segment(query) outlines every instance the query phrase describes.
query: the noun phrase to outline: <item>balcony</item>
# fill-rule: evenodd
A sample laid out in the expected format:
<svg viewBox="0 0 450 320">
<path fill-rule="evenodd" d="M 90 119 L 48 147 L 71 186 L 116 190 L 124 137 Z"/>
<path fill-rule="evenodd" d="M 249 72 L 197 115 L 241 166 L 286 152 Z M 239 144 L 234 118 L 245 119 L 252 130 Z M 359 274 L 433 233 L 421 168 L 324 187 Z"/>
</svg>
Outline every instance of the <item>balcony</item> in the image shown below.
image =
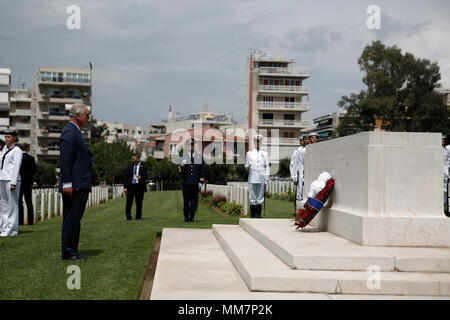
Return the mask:
<svg viewBox="0 0 450 320">
<path fill-rule="evenodd" d="M 258 101 L 259 109 L 274 111 L 310 111 L 309 102 L 274 102 L 262 101 Z"/>
<path fill-rule="evenodd" d="M 9 116 L 31 116 L 31 110 L 29 109 L 17 109 L 13 112 L 10 112 Z"/>
<path fill-rule="evenodd" d="M 19 142 L 22 143 L 26 143 L 31 144 L 31 139 L 29 137 L 23 138 L 25 137 L 19 137 Z"/>
<path fill-rule="evenodd" d="M 44 127 L 38 130 L 38 137 L 59 138 L 60 137 L 62 130 L 63 129 L 55 128 L 48 128 Z"/>
<path fill-rule="evenodd" d="M 25 97 L 18 96 L 14 97 L 10 97 L 10 102 L 31 102 L 31 97 Z"/>
<path fill-rule="evenodd" d="M 30 131 L 31 129 L 31 123 L 17 123 L 13 126 L 9 126 L 11 127 L 8 129 L 15 130 L 19 130 Z"/>
<path fill-rule="evenodd" d="M 69 119 L 69 111 L 67 110 L 51 110 L 47 111 L 41 111 L 39 116 L 38 117 L 39 120 L 53 120 L 68 121 Z"/>
<path fill-rule="evenodd" d="M 286 93 L 290 94 L 295 93 L 307 95 L 309 92 L 308 88 L 304 86 L 293 86 L 273 85 L 260 85 L 259 88 L 259 92 L 262 93 Z"/>
<path fill-rule="evenodd" d="M 292 69 L 285 67 L 259 67 L 260 75 L 275 75 L 290 76 L 308 78 L 309 74 L 308 70 L 298 70 Z"/>
<path fill-rule="evenodd" d="M 3 105 L 9 109 L 9 93 L 7 92 L 0 92 L 0 105 Z"/>
<path fill-rule="evenodd" d="M 308 122 L 306 121 L 285 120 L 284 120 L 263 119 L 259 121 L 259 127 L 268 127 L 279 128 L 283 127 L 292 128 L 304 128 L 308 127 Z"/>
<path fill-rule="evenodd" d="M 90 94 L 84 96 L 66 95 L 67 96 L 61 95 L 49 95 L 44 93 L 39 96 L 38 101 L 41 102 L 65 103 L 90 103 L 90 98 L 91 98 Z"/>
<path fill-rule="evenodd" d="M 59 156 L 59 147 L 57 146 L 43 146 L 45 145 L 41 146 L 40 147 L 38 150 L 38 155 L 44 155 Z"/>
<path fill-rule="evenodd" d="M 9 117 L 7 118 L 0 117 L 0 126 L 4 126 L 5 127 L 9 126 Z"/>
</svg>

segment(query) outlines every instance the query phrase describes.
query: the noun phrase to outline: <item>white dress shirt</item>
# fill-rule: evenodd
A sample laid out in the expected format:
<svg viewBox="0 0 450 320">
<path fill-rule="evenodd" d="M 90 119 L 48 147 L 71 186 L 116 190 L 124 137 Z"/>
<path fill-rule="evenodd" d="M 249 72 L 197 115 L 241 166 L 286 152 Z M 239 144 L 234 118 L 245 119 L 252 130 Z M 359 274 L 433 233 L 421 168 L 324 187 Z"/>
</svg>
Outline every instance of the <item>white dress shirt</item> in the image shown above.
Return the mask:
<svg viewBox="0 0 450 320">
<path fill-rule="evenodd" d="M 140 166 L 140 162 L 136 164 L 133 167 L 133 175 L 132 184 L 137 184 L 138 182 L 138 178 Z"/>
</svg>

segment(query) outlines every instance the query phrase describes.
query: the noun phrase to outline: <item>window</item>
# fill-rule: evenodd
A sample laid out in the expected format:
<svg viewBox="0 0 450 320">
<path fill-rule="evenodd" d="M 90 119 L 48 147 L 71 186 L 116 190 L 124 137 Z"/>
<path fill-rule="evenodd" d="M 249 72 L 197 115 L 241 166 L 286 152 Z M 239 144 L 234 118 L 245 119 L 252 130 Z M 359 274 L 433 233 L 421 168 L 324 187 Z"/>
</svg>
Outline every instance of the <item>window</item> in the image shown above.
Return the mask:
<svg viewBox="0 0 450 320">
<path fill-rule="evenodd" d="M 284 114 L 284 120 L 295 120 L 295 114 Z"/>
<path fill-rule="evenodd" d="M 177 153 L 178 151 L 178 145 L 176 144 L 171 144 L 169 145 L 170 151 L 170 153 Z M 157 151 L 161 151 L 163 150 L 159 150 Z"/>
<path fill-rule="evenodd" d="M 263 119 L 267 120 L 271 119 L 269 120 L 273 120 L 273 113 L 264 113 L 262 114 L 263 118 Z"/>
<path fill-rule="evenodd" d="M 294 97 L 285 97 L 285 107 L 288 108 L 292 108 L 294 107 L 295 99 Z"/>
<path fill-rule="evenodd" d="M 49 72 L 40 72 L 41 81 L 51 81 L 51 73 Z"/>
</svg>

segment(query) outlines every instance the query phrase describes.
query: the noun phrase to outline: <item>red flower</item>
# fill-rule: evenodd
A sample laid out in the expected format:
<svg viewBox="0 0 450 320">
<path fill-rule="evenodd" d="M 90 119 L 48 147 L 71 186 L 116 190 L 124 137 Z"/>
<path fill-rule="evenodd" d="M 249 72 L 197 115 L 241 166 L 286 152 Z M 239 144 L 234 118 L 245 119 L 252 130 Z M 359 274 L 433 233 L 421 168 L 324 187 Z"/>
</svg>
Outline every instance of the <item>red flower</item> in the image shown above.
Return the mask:
<svg viewBox="0 0 450 320">
<path fill-rule="evenodd" d="M 297 212 L 296 220 L 295 224 L 297 225 L 297 229 L 306 227 L 315 216 L 318 212 L 318 210 L 306 204 L 305 204 L 303 209 L 299 209 Z M 334 187 L 334 179 L 329 179 L 326 183 L 325 187 L 318 193 L 316 194 L 315 199 L 323 203 L 325 203 L 332 191 Z"/>
</svg>

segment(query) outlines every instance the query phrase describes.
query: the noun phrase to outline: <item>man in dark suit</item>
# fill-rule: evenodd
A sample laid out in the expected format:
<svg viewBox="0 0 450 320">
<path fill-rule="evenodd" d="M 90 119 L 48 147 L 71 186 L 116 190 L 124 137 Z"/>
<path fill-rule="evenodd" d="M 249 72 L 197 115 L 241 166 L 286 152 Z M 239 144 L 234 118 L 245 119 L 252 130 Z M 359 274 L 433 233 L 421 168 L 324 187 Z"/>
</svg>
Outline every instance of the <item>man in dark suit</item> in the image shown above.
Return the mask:
<svg viewBox="0 0 450 320">
<path fill-rule="evenodd" d="M 90 116 L 88 108 L 85 105 L 75 104 L 71 108 L 69 114 L 70 120 L 62 131 L 59 141 L 60 155 L 60 169 L 59 190 L 62 194 L 63 204 L 62 247 L 62 258 L 73 260 L 86 260 L 87 256 L 79 255 L 78 250 L 81 222 L 91 188 L 91 171 L 93 160 L 93 155 L 88 149 L 81 132 L 81 128 L 88 126 Z"/>
<path fill-rule="evenodd" d="M 36 171 L 36 165 L 34 157 L 28 154 L 29 150 L 29 144 L 23 142 L 20 146 L 21 150 L 22 148 L 23 156 L 20 171 L 21 180 L 22 180 L 20 189 L 19 200 L 19 225 L 24 225 L 24 215 L 23 198 L 25 198 L 27 209 L 27 215 L 28 225 L 33 225 L 34 221 L 34 213 L 32 201 L 32 196 L 33 176 Z"/>
<path fill-rule="evenodd" d="M 148 178 L 148 174 L 146 165 L 140 161 L 140 154 L 134 154 L 131 159 L 133 163 L 129 165 L 125 173 L 124 186 L 124 191 L 126 194 L 126 219 L 131 221 L 131 210 L 134 198 L 136 203 L 136 219 L 142 219 L 142 205 L 144 194 L 147 190 L 146 182 Z"/>
<path fill-rule="evenodd" d="M 191 138 L 188 141 L 190 152 L 185 152 L 181 158 L 181 163 L 178 168 L 179 173 L 182 175 L 182 182 L 184 205 L 183 214 L 184 212 L 185 222 L 194 222 L 194 217 L 198 204 L 198 193 L 202 186 L 205 180 L 205 168 L 202 154 L 194 151 L 195 149 L 195 140 Z"/>
</svg>

